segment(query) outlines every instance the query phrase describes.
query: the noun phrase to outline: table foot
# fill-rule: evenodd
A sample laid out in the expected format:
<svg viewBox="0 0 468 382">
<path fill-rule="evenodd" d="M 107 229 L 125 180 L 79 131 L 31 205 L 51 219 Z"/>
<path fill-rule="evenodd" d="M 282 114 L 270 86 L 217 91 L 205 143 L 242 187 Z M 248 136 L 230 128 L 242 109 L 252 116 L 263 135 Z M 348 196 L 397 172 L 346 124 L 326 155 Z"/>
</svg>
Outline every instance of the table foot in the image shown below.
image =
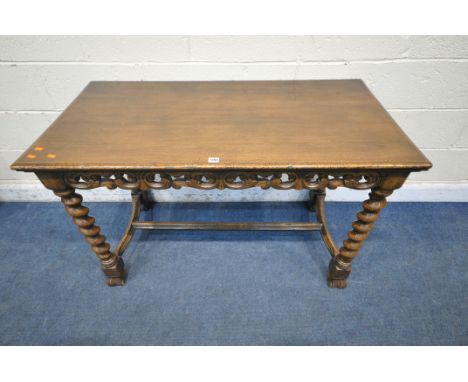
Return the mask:
<svg viewBox="0 0 468 382">
<path fill-rule="evenodd" d="M 124 286 L 125 284 L 127 279 L 127 275 L 128 275 L 126 270 L 124 270 L 123 273 L 124 274 L 120 277 L 109 277 L 107 280 L 107 285 L 110 287 L 120 286 Z"/>
<path fill-rule="evenodd" d="M 345 279 L 331 279 L 329 275 L 327 279 L 327 280 L 329 288 L 345 289 L 347 286 L 347 280 Z"/>
<path fill-rule="evenodd" d="M 337 288 L 342 289 L 346 288 L 347 284 L 347 278 L 351 272 L 351 261 L 344 260 L 339 254 L 330 260 L 329 266 L 329 270 L 327 276 L 328 286 L 332 288 Z"/>
</svg>

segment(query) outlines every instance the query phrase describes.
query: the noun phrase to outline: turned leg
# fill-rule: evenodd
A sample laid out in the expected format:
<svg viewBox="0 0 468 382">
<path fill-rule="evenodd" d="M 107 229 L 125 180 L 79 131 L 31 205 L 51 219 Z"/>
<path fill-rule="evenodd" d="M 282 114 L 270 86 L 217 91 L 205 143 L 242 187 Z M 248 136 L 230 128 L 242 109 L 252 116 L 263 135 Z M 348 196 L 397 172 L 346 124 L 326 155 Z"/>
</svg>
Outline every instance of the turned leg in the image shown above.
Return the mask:
<svg viewBox="0 0 468 382">
<path fill-rule="evenodd" d="M 363 209 L 357 215 L 357 220 L 352 223 L 353 229 L 348 232 L 347 239 L 343 241 L 343 246 L 339 249 L 339 253 L 333 257 L 329 264 L 328 283 L 331 288 L 345 288 L 347 285 L 347 279 L 351 271 L 351 265 L 353 258 L 357 256 L 364 243 L 378 218 L 381 210 L 386 206 L 387 202 L 386 198 L 392 194 L 393 190 L 401 186 L 406 178 L 406 174 L 388 176 L 383 179 L 382 183 L 379 187 L 373 188 L 369 194 L 369 198 L 363 202 Z"/>
<path fill-rule="evenodd" d="M 309 199 L 307 202 L 307 208 L 311 211 L 313 212 L 316 211 L 316 207 L 317 195 L 320 191 L 309 190 Z"/>
<path fill-rule="evenodd" d="M 149 193 L 149 191 L 138 191 L 140 199 L 141 209 L 144 211 L 151 210 L 153 207 L 155 203 L 152 199 Z"/>
<path fill-rule="evenodd" d="M 124 269 L 124 264 L 121 257 L 110 251 L 110 244 L 106 242 L 106 237 L 101 234 L 100 226 L 95 225 L 95 219 L 88 215 L 89 209 L 82 205 L 82 196 L 76 193 L 74 188 L 65 183 L 62 175 L 58 173 L 44 173 L 40 172 L 36 174 L 45 187 L 53 191 L 56 195 L 60 197 L 67 213 L 71 216 L 93 251 L 99 259 L 101 264 L 101 269 L 108 278 L 107 283 L 110 286 L 115 286 L 124 285 L 126 277 L 126 273 Z"/>
<path fill-rule="evenodd" d="M 107 283 L 110 286 L 119 286 L 124 285 L 126 276 L 124 268 L 124 264 L 122 258 L 110 251 L 110 244 L 106 242 L 106 237 L 101 234 L 100 227 L 94 224 L 96 219 L 88 215 L 89 209 L 81 204 L 82 200 L 82 196 L 78 194 L 71 187 L 69 189 L 54 191 L 55 194 L 60 197 L 67 213 L 73 218 L 73 222 L 77 225 L 80 232 L 84 235 L 86 240 L 101 262 L 101 269 L 108 278 Z"/>
</svg>

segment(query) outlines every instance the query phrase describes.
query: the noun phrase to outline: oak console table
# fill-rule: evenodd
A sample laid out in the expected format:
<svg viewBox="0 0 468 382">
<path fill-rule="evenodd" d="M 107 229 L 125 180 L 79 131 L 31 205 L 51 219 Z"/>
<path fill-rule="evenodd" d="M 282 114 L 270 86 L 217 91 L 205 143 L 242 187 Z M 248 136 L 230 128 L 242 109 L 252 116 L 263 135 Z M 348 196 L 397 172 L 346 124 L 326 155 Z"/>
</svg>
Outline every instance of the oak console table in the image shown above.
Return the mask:
<svg viewBox="0 0 468 382">
<path fill-rule="evenodd" d="M 65 209 L 98 257 L 109 286 L 123 285 L 126 277 L 122 255 L 131 239 L 135 229 L 319 230 L 331 256 L 328 277 L 330 287 L 345 288 L 352 260 L 358 253 L 391 193 L 402 186 L 409 173 L 429 169 L 431 164 L 402 131 L 360 80 L 324 80 L 318 81 L 185 82 L 91 82 L 61 115 L 11 167 L 15 170 L 34 172 L 45 186 L 60 197 Z M 309 208 L 316 213 L 317 222 L 202 223 L 198 222 L 155 222 L 139 220 L 139 210 L 153 206 L 147 191 L 172 188 L 190 187 L 206 190 L 226 188 L 240 190 L 253 187 L 280 189 L 310 190 Z M 121 241 L 113 251 L 76 191 L 98 188 L 131 190 L 133 206 L 129 223 Z M 324 213 L 325 190 L 343 187 L 371 191 L 341 247 L 336 246 L 328 229 Z"/>
</svg>

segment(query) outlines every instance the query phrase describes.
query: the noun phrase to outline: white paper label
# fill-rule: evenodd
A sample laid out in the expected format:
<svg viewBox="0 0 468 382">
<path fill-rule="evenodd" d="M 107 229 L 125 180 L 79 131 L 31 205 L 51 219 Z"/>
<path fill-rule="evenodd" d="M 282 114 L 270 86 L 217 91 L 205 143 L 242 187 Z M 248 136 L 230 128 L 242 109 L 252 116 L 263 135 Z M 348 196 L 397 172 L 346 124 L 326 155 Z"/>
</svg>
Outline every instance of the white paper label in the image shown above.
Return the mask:
<svg viewBox="0 0 468 382">
<path fill-rule="evenodd" d="M 220 158 L 218 157 L 209 157 L 208 159 L 208 163 L 218 163 L 220 162 Z"/>
</svg>

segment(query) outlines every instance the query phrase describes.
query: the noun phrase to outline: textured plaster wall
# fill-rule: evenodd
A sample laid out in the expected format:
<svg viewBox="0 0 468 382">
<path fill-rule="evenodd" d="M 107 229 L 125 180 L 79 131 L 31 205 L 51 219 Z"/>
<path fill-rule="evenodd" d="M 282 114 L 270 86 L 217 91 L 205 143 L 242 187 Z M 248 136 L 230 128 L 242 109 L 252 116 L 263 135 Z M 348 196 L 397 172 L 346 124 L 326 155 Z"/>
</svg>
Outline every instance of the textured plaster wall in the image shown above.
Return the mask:
<svg viewBox="0 0 468 382">
<path fill-rule="evenodd" d="M 432 171 L 411 175 L 411 183 L 427 186 L 437 183 L 465 186 L 468 182 L 468 37 L 462 36 L 123 36 L 0 36 L 0 198 L 8 193 L 10 200 L 15 191 L 38 186 L 34 175 L 10 171 L 8 167 L 30 143 L 50 125 L 85 85 L 91 80 L 253 80 L 362 78 L 403 129 L 435 164 Z M 213 192 L 211 196 L 204 192 L 195 198 L 230 199 L 232 194 Z M 254 190 L 244 196 L 261 198 L 263 194 L 258 190 Z M 163 197 L 169 200 L 175 195 L 172 190 Z M 178 192 L 182 199 L 194 195 Z"/>
</svg>

